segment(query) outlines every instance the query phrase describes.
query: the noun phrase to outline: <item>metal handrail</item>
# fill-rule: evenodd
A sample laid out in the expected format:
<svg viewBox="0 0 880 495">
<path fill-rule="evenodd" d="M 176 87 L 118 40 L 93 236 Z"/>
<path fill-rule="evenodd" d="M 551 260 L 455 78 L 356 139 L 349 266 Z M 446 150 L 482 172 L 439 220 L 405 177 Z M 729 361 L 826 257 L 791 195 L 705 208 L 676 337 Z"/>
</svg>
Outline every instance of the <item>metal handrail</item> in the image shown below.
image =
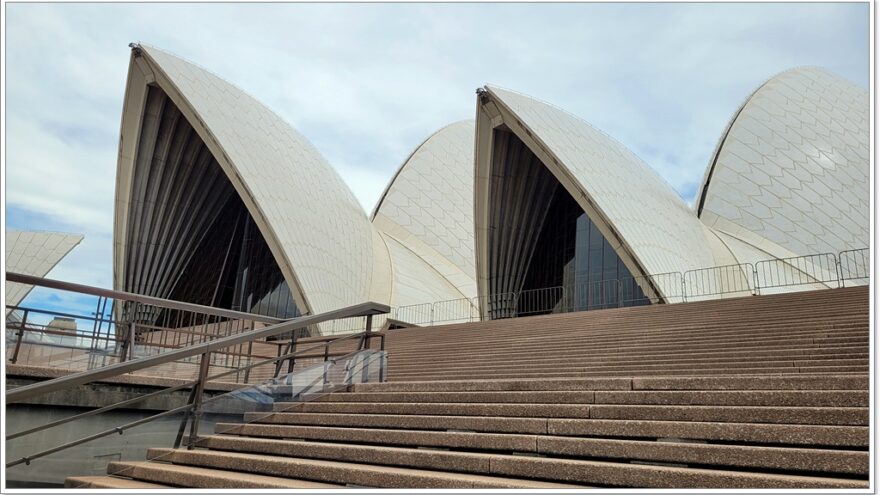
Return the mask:
<svg viewBox="0 0 880 495">
<path fill-rule="evenodd" d="M 25 456 L 17 460 L 6 463 L 5 468 L 9 468 L 23 463 L 29 465 L 31 461 L 72 447 L 116 433 L 121 435 L 126 430 L 155 420 L 160 418 L 188 410 L 195 406 L 192 404 L 187 404 L 177 408 L 171 409 L 158 414 L 106 430 L 51 448 L 29 456 Z"/>
<path fill-rule="evenodd" d="M 178 412 L 185 412 L 188 416 L 193 408 L 197 410 L 203 405 L 215 401 L 223 396 L 218 396 L 202 400 L 201 396 L 206 382 L 276 361 L 282 362 L 321 347 L 325 348 L 325 362 L 342 360 L 364 350 L 369 344 L 363 343 L 361 347 L 338 358 L 328 359 L 326 350 L 335 343 L 358 337 L 364 338 L 364 342 L 377 336 L 381 340 L 380 349 L 385 350 L 385 333 L 368 331 L 347 335 L 297 351 L 210 376 L 207 376 L 207 367 L 203 364 L 199 379 L 145 395 L 123 401 L 94 410 L 65 418 L 6 436 L 8 440 L 41 431 L 85 417 L 105 412 L 163 394 L 191 387 L 192 391 L 189 402 L 185 405 L 144 418 L 42 451 L 8 462 L 4 467 L 9 468 L 23 463 L 29 465 L 31 461 L 90 441 L 117 433 L 121 435 L 126 430 Z M 190 438 L 190 448 L 194 444 L 198 430 L 198 413 L 195 413 Z M 181 430 L 190 419 L 186 415 L 181 426 Z M 380 369 L 380 381 L 384 381 L 384 369 Z M 206 358 L 202 363 L 207 363 Z M 180 444 L 175 444 L 176 449 Z"/>
<path fill-rule="evenodd" d="M 192 387 L 197 384 L 199 380 L 191 380 L 175 386 L 123 401 L 75 415 L 66 417 L 46 424 L 6 435 L 6 440 L 10 440 L 86 417 L 95 415 L 146 400 L 164 394 Z M 332 339 L 323 339 L 316 345 L 290 353 L 270 358 L 210 376 L 205 379 L 209 382 L 226 376 L 244 371 L 273 362 L 282 361 L 305 354 L 315 349 L 324 348 L 342 341 L 357 337 L 361 337 L 368 332 L 356 333 Z M 380 338 L 382 342 L 381 347 L 384 348 L 385 333 L 379 332 L 369 332 L 374 337 Z M 334 360 L 342 360 L 362 350 L 358 349 L 334 358 Z"/>
<path fill-rule="evenodd" d="M 119 402 L 8 435 L 7 440 L 21 437 L 90 416 L 109 411 L 154 397 L 187 388 L 191 388 L 190 397 L 185 405 L 50 448 L 7 463 L 7 468 L 24 463 L 100 438 L 117 433 L 122 434 L 127 429 L 180 412 L 185 413 L 174 447 L 179 446 L 186 424 L 191 421 L 188 447 L 193 446 L 197 438 L 202 405 L 213 400 L 202 400 L 206 382 L 230 375 L 245 372 L 247 376 L 251 369 L 269 363 L 288 360 L 292 369 L 296 356 L 305 356 L 316 349 L 323 348 L 324 363 L 331 361 L 329 348 L 336 343 L 357 338 L 362 340 L 356 352 L 370 347 L 371 338 L 381 338 L 381 348 L 384 352 L 385 333 L 371 331 L 372 316 L 388 313 L 391 309 L 386 305 L 372 302 L 368 302 L 315 315 L 305 315 L 264 328 L 241 333 L 143 358 L 135 359 L 96 369 L 12 389 L 6 393 L 7 403 L 21 402 L 32 397 L 58 390 L 85 384 L 171 362 L 200 356 L 198 379 L 186 382 L 151 393 Z M 335 337 L 318 338 L 312 339 L 313 345 L 281 355 L 209 376 L 212 353 L 219 352 L 223 349 L 268 338 L 331 320 L 366 316 L 366 328 L 364 332 Z M 37 280 L 35 285 L 50 286 L 76 291 L 77 285 L 54 281 L 47 283 Z M 112 292 L 80 285 L 89 293 L 107 293 Z M 14 276 L 15 281 L 23 283 L 30 282 L 28 278 Z M 171 307 L 170 301 L 158 300 L 158 305 Z M 380 372 L 380 381 L 384 380 L 384 368 Z"/>
<path fill-rule="evenodd" d="M 179 385 L 129 399 L 96 409 L 91 410 L 78 414 L 70 416 L 48 423 L 35 427 L 6 435 L 7 441 L 58 426 L 72 421 L 110 411 L 118 408 L 136 403 L 154 397 L 195 386 L 199 380 L 193 380 Z"/>
<path fill-rule="evenodd" d="M 177 360 L 213 352 L 228 347 L 274 336 L 297 329 L 336 319 L 389 313 L 390 309 L 386 304 L 368 302 L 315 315 L 306 315 L 295 318 L 267 327 L 221 338 L 208 342 L 165 352 L 154 356 L 139 358 L 96 369 L 16 388 L 6 392 L 6 403 L 19 402 L 38 395 L 74 386 L 81 385 Z"/>
<path fill-rule="evenodd" d="M 150 296 L 89 286 L 75 283 L 43 278 L 12 272 L 6 272 L 6 281 L 49 288 L 98 296 L 120 300 L 124 300 L 159 306 L 171 309 L 196 312 L 236 319 L 242 319 L 256 321 L 263 323 L 282 323 L 284 319 L 265 316 L 190 303 L 168 300 Z"/>
</svg>

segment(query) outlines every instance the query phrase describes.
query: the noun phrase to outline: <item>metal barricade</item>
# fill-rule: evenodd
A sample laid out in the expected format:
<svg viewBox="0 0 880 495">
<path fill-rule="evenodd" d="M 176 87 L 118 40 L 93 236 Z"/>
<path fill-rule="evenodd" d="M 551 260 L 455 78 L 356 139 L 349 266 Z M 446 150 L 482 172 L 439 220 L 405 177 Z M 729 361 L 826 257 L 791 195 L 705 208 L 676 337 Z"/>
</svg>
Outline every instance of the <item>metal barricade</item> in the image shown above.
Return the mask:
<svg viewBox="0 0 880 495">
<path fill-rule="evenodd" d="M 470 322 L 479 317 L 479 313 L 471 299 L 467 298 L 454 299 L 436 302 L 432 305 L 432 324 L 443 323 L 457 323 Z"/>
<path fill-rule="evenodd" d="M 755 265 L 755 288 L 758 293 L 763 289 L 798 286 L 808 286 L 812 288 L 817 288 L 839 287 L 839 282 L 837 268 L 837 258 L 832 252 L 812 255 L 759 261 Z"/>
<path fill-rule="evenodd" d="M 433 303 L 422 303 L 418 304 L 396 307 L 392 308 L 390 314 L 392 319 L 416 325 L 431 325 L 433 322 Z"/>
<path fill-rule="evenodd" d="M 517 316 L 529 316 L 564 312 L 568 311 L 568 307 L 565 297 L 565 292 L 562 286 L 534 289 L 520 291 L 516 301 L 516 305 L 515 312 Z"/>
<path fill-rule="evenodd" d="M 754 266 L 750 263 L 741 263 L 686 271 L 683 275 L 683 286 L 684 290 L 683 299 L 686 301 L 715 296 L 722 296 L 727 294 L 746 295 L 754 295 Z"/>
<path fill-rule="evenodd" d="M 518 293 L 508 292 L 507 293 L 493 294 L 486 296 L 480 296 L 473 298 L 473 305 L 480 310 L 480 321 L 487 321 L 491 320 L 516 317 L 516 310 Z"/>
<path fill-rule="evenodd" d="M 868 284 L 870 279 L 870 254 L 868 248 L 848 250 L 840 252 L 838 257 L 839 265 L 839 274 L 841 286 L 846 287 L 848 282 L 852 286 Z"/>
</svg>

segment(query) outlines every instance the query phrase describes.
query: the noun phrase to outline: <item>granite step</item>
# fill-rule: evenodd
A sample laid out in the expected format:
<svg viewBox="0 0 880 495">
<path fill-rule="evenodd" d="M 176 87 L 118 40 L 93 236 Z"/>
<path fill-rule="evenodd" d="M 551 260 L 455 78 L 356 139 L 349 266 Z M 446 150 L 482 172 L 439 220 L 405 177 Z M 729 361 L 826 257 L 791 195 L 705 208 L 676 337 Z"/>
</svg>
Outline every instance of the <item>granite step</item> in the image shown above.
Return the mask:
<svg viewBox="0 0 880 495">
<path fill-rule="evenodd" d="M 477 403 L 481 402 L 504 403 L 587 404 L 617 404 L 692 405 L 812 406 L 823 407 L 868 407 L 869 393 L 863 390 L 837 391 L 746 391 L 733 391 L 527 391 L 491 392 L 360 392 L 325 394 L 307 394 L 302 397 L 302 401 L 333 402 L 437 403 Z"/>
<path fill-rule="evenodd" d="M 689 348 L 710 347 L 721 347 L 733 344 L 751 346 L 756 344 L 771 345 L 800 344 L 866 343 L 868 336 L 863 322 L 847 327 L 830 330 L 817 328 L 808 330 L 796 328 L 789 332 L 776 328 L 769 332 L 765 329 L 707 333 L 705 328 L 686 332 L 666 330 L 655 335 L 640 333 L 623 334 L 619 332 L 608 334 L 591 333 L 588 341 L 583 340 L 583 335 L 576 333 L 569 338 L 554 331 L 551 337 L 538 337 L 505 335 L 501 337 L 484 336 L 471 342 L 455 342 L 456 346 L 450 346 L 448 341 L 442 341 L 433 346 L 424 342 L 414 343 L 411 347 L 395 345 L 395 350 L 408 356 L 418 356 L 455 355 L 455 349 L 462 346 L 492 344 L 492 347 L 481 347 L 474 350 L 479 354 L 505 353 L 529 348 L 547 354 L 549 348 L 569 349 L 581 348 L 599 351 L 604 349 L 635 350 L 650 345 L 660 348 L 685 345 Z"/>
<path fill-rule="evenodd" d="M 133 480 L 131 479 L 112 476 L 80 476 L 76 477 L 70 477 L 65 480 L 65 488 L 87 488 L 110 489 L 164 489 L 171 488 L 170 486 Z"/>
<path fill-rule="evenodd" d="M 685 355 L 687 359 L 704 358 L 702 359 L 723 358 L 730 360 L 743 357 L 790 356 L 805 359 L 811 356 L 827 356 L 835 358 L 843 354 L 868 354 L 868 346 L 864 344 L 844 344 L 826 347 L 813 344 L 797 345 L 743 349 L 732 347 L 695 351 L 684 354 L 676 350 L 657 350 L 649 348 L 634 352 L 619 352 L 612 349 L 600 352 L 594 352 L 588 349 L 566 349 L 553 352 L 548 355 L 541 355 L 524 349 L 517 353 L 501 354 L 501 353 L 477 357 L 470 354 L 453 356 L 442 359 L 431 357 L 417 358 L 393 353 L 389 354 L 389 362 L 396 366 L 417 365 L 422 367 L 443 365 L 449 363 L 476 363 L 490 365 L 507 362 L 514 358 L 521 364 L 537 364 L 546 363 L 557 364 L 575 360 L 586 360 L 602 362 L 628 361 L 637 361 L 647 359 L 659 360 L 680 359 Z"/>
<path fill-rule="evenodd" d="M 797 367 L 773 368 L 742 368 L 728 369 L 723 367 L 713 368 L 657 370 L 644 371 L 639 370 L 603 371 L 538 372 L 498 372 L 490 371 L 479 373 L 474 372 L 433 374 L 428 373 L 400 375 L 389 372 L 386 377 L 390 381 L 438 381 L 471 379 L 475 376 L 483 375 L 497 379 L 510 379 L 519 378 L 534 379 L 575 378 L 579 377 L 590 378 L 613 377 L 625 376 L 630 377 L 677 376 L 681 377 L 714 375 L 735 377 L 736 376 L 762 375 L 783 376 L 809 374 L 837 376 L 841 374 L 860 374 L 867 373 L 870 369 L 868 365 L 857 366 Z"/>
<path fill-rule="evenodd" d="M 866 352 L 844 352 L 835 354 L 825 353 L 806 353 L 802 351 L 792 352 L 767 352 L 758 355 L 746 353 L 735 355 L 719 354 L 708 356 L 698 356 L 689 354 L 685 356 L 678 354 L 632 358 L 624 358 L 615 354 L 598 358 L 581 356 L 566 358 L 540 359 L 517 359 L 516 363 L 521 365 L 528 361 L 530 369 L 538 369 L 562 366 L 581 366 L 615 364 L 619 366 L 635 364 L 689 364 L 712 363 L 735 363 L 757 361 L 767 362 L 782 361 L 815 361 L 868 359 L 870 355 Z M 388 360 L 394 363 L 395 371 L 421 370 L 426 365 L 415 360 L 407 362 L 399 362 L 393 359 Z M 469 369 L 488 369 L 510 362 L 503 360 L 496 361 L 477 361 L 468 363 Z M 439 362 L 431 365 L 433 369 L 456 369 L 461 363 L 449 362 Z"/>
<path fill-rule="evenodd" d="M 365 487 L 390 488 L 575 488 L 572 484 L 554 483 L 522 479 L 510 473 L 504 473 L 504 477 L 488 476 L 373 465 L 290 457 L 203 450 L 167 449 L 149 449 L 147 458 L 161 457 L 164 461 L 216 470 L 238 471 L 245 478 L 254 474 L 284 478 L 308 479 L 319 482 L 330 482 Z"/>
<path fill-rule="evenodd" d="M 495 455 L 488 461 L 491 476 L 322 460 L 293 457 L 206 450 L 193 450 L 151 449 L 147 457 L 161 456 L 165 461 L 204 468 L 241 471 L 267 476 L 291 478 L 306 478 L 317 481 L 330 480 L 351 485 L 384 488 L 561 488 L 563 483 L 573 483 L 578 485 L 637 486 L 656 488 L 854 488 L 868 488 L 868 481 L 843 478 L 667 466 L 661 465 L 645 465 L 617 462 L 506 455 Z M 535 480 L 556 480 L 552 484 Z"/>
<path fill-rule="evenodd" d="M 820 375 L 816 376 L 729 376 L 598 378 L 522 379 L 501 379 L 438 381 L 423 381 L 372 383 L 356 384 L 351 386 L 351 392 L 439 392 L 462 391 L 583 391 L 642 390 L 868 390 L 869 380 L 867 374 L 841 377 Z"/>
<path fill-rule="evenodd" d="M 868 357 L 853 359 L 842 359 L 809 360 L 797 359 L 769 360 L 757 358 L 753 359 L 721 362 L 706 361 L 696 362 L 682 361 L 663 363 L 643 362 L 639 364 L 613 363 L 589 363 L 585 364 L 569 363 L 557 366 L 549 365 L 529 367 L 529 371 L 542 372 L 566 372 L 570 371 L 583 372 L 616 372 L 639 373 L 648 371 L 706 369 L 714 369 L 731 370 L 739 368 L 768 368 L 844 366 L 867 366 L 869 362 Z M 429 370 L 415 368 L 403 369 L 395 367 L 394 376 L 403 376 L 425 374 L 442 374 L 446 375 L 482 373 L 486 372 L 513 373 L 522 372 L 522 366 L 515 361 L 495 365 L 465 364 L 454 367 L 436 367 Z"/>
<path fill-rule="evenodd" d="M 262 424 L 277 424 L 327 426 L 342 426 L 372 428 L 385 428 L 427 430 L 452 430 L 506 433 L 545 433 L 547 429 L 547 418 L 531 418 L 463 416 L 363 414 L 289 413 L 247 413 L 243 419 L 247 422 L 257 421 Z"/>
<path fill-rule="evenodd" d="M 531 379 L 577 377 L 662 376 L 694 376 L 717 375 L 731 376 L 752 375 L 780 375 L 819 374 L 838 375 L 842 373 L 866 373 L 870 370 L 868 365 L 858 366 L 795 367 L 773 368 L 750 368 L 728 369 L 723 367 L 695 369 L 654 370 L 646 371 L 639 370 L 603 371 L 539 372 L 498 372 L 488 371 L 481 374 L 498 379 L 527 378 Z M 400 375 L 389 371 L 387 376 L 389 381 L 435 380 L 439 381 L 468 379 L 480 374 L 472 372 L 452 373 L 428 373 Z"/>
<path fill-rule="evenodd" d="M 751 336 L 739 334 L 726 338 L 704 338 L 699 334 L 690 333 L 674 336 L 667 336 L 663 339 L 649 338 L 637 338 L 602 341 L 593 341 L 594 335 L 590 334 L 591 339 L 585 342 L 583 333 L 569 341 L 544 338 L 539 340 L 522 337 L 507 337 L 502 342 L 486 338 L 474 343 L 451 346 L 447 343 L 440 345 L 414 345 L 410 348 L 398 348 L 396 343 L 388 345 L 399 359 L 420 358 L 436 360 L 454 359 L 461 356 L 455 353 L 456 349 L 466 348 L 476 356 L 489 358 L 498 355 L 508 355 L 527 350 L 541 357 L 549 357 L 556 351 L 569 353 L 579 350 L 595 355 L 617 352 L 635 354 L 655 347 L 657 351 L 673 352 L 682 345 L 694 352 L 705 350 L 745 347 L 758 348 L 763 346 L 772 349 L 784 350 L 788 347 L 865 345 L 868 337 L 866 323 L 857 328 L 830 331 L 822 330 L 789 334 L 768 330 L 772 337 L 763 332 Z"/>
<path fill-rule="evenodd" d="M 506 435 L 450 432 L 420 432 L 384 430 L 338 429 L 304 429 L 289 431 L 281 427 L 227 427 L 218 433 L 241 435 L 245 437 L 214 436 L 200 445 L 214 449 L 266 453 L 299 457 L 314 457 L 323 450 L 319 458 L 338 459 L 331 456 L 344 454 L 347 461 L 411 466 L 409 457 L 416 456 L 420 449 L 402 447 L 438 447 L 486 451 L 502 451 L 582 458 L 651 461 L 719 467 L 731 467 L 867 475 L 869 471 L 869 453 L 863 451 L 736 445 L 703 444 L 674 439 L 655 441 L 564 437 L 541 435 Z M 443 464 L 432 468 L 476 472 L 456 451 L 454 458 L 456 465 Z M 277 440 L 291 437 L 307 439 L 303 442 Z M 356 449 L 361 455 L 353 456 L 349 449 Z M 344 443 L 319 443 L 323 441 Z M 380 457 L 387 459 L 379 462 Z"/>
<path fill-rule="evenodd" d="M 407 430 L 464 431 L 501 433 L 545 434 L 579 436 L 648 438 L 677 438 L 765 444 L 789 444 L 864 448 L 868 446 L 868 428 L 864 426 L 762 424 L 681 421 L 524 418 L 460 416 L 356 414 L 277 413 L 250 413 L 243 418 L 248 422 L 257 421 L 262 424 L 399 429 Z"/>
<path fill-rule="evenodd" d="M 230 470 L 222 470 L 193 466 L 178 465 L 169 463 L 172 457 L 157 455 L 149 456 L 152 461 L 124 462 L 111 462 L 108 466 L 108 474 L 115 476 L 122 476 L 142 481 L 159 483 L 190 488 L 225 488 L 229 489 L 242 488 L 330 488 L 339 487 L 339 484 L 320 483 L 311 481 L 281 477 L 246 474 Z M 154 460 L 161 459 L 161 463 Z"/>
</svg>

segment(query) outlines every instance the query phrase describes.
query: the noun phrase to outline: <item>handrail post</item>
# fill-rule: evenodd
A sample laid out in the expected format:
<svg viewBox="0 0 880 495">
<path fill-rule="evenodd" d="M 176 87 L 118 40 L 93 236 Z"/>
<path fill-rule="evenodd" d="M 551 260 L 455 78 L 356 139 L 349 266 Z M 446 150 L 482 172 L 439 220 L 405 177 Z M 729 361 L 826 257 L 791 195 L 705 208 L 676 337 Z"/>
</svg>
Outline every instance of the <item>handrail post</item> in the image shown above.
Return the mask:
<svg viewBox="0 0 880 495">
<path fill-rule="evenodd" d="M 329 348 L 330 342 L 324 343 L 324 352 L 323 375 L 323 384 L 326 386 L 329 382 Z"/>
<path fill-rule="evenodd" d="M 123 336 L 122 345 L 120 351 L 120 362 L 124 362 L 128 360 L 128 356 L 130 343 L 130 338 L 133 333 L 133 329 L 134 323 L 130 322 L 129 324 L 125 326 L 126 330 Z"/>
<path fill-rule="evenodd" d="M 365 328 L 364 336 L 362 342 L 362 349 L 366 349 L 371 347 L 372 329 L 372 315 L 366 315 Z"/>
<path fill-rule="evenodd" d="M 289 347 L 289 353 L 296 353 L 297 339 L 297 335 L 296 330 L 292 331 L 291 341 Z M 288 361 L 288 374 L 292 373 L 294 369 L 295 365 L 295 360 L 296 362 L 295 356 L 291 355 Z"/>
<path fill-rule="evenodd" d="M 380 358 L 379 381 L 380 383 L 385 382 L 386 357 L 385 352 L 385 335 L 383 332 L 380 336 L 380 351 L 381 353 Z"/>
<path fill-rule="evenodd" d="M 248 352 L 247 356 L 248 360 L 248 364 L 250 364 L 253 358 L 253 353 L 252 355 L 253 347 L 253 340 L 248 343 Z M 244 377 L 244 382 L 245 384 L 249 382 L 249 380 L 251 369 L 252 368 L 248 367 L 245 372 Z M 240 358 L 239 363 L 242 362 Z"/>
<path fill-rule="evenodd" d="M 211 351 L 205 353 L 201 356 L 198 381 L 196 386 L 192 409 L 192 421 L 187 449 L 189 450 L 193 449 L 198 437 L 199 424 L 202 413 L 201 409 L 202 397 L 207 379 L 208 372 L 210 364 L 210 359 Z"/>
<path fill-rule="evenodd" d="M 280 375 L 281 368 L 282 366 L 283 360 L 279 359 L 275 362 L 275 371 L 273 376 L 277 379 Z M 284 352 L 285 355 L 289 351 L 290 345 L 288 342 L 287 348 L 287 352 L 283 351 L 280 343 L 277 347 L 276 358 L 280 358 Z"/>
<path fill-rule="evenodd" d="M 28 310 L 24 310 L 22 319 L 20 323 L 19 329 L 16 335 L 16 342 L 12 358 L 10 363 L 15 364 L 17 361 L 24 333 L 28 315 L 29 311 Z"/>
<path fill-rule="evenodd" d="M 128 336 L 128 340 L 127 349 L 129 355 L 128 358 L 130 359 L 134 359 L 135 350 L 134 352 L 135 343 L 136 327 L 137 329 L 136 323 L 132 322 L 130 325 L 130 331 Z"/>
</svg>

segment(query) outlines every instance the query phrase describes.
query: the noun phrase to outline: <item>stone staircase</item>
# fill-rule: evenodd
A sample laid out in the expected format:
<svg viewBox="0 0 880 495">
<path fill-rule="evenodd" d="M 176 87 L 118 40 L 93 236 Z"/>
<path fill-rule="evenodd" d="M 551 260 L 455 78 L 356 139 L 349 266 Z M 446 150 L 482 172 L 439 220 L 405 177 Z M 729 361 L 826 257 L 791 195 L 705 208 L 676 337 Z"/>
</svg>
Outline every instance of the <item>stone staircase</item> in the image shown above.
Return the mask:
<svg viewBox="0 0 880 495">
<path fill-rule="evenodd" d="M 201 437 L 195 450 L 150 448 L 146 461 L 110 463 L 107 476 L 68 478 L 68 487 L 319 488 L 323 487 L 476 488 L 646 487 L 669 488 L 868 488 L 869 465 L 868 288 L 861 287 L 790 294 L 546 316 L 388 332 L 389 382 L 351 386 L 349 391 L 314 397 L 310 402 L 275 404 L 275 413 L 248 413 L 241 423 L 218 423 L 213 434 Z"/>
</svg>

